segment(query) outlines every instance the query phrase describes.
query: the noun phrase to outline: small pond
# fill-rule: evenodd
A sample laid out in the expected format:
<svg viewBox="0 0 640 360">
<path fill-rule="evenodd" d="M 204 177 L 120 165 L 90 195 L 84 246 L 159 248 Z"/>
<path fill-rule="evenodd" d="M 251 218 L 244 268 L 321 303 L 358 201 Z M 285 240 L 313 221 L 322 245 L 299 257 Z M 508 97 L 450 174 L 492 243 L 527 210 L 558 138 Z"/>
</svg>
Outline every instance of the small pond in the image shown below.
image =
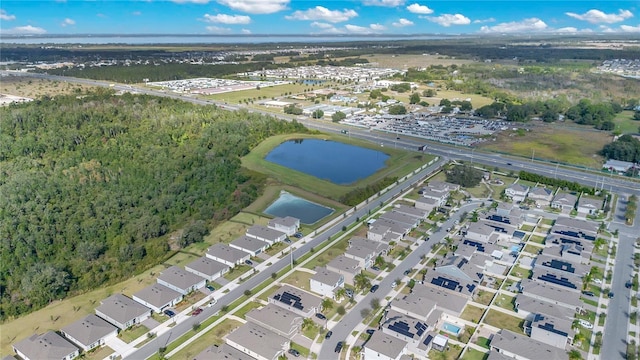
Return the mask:
<svg viewBox="0 0 640 360">
<path fill-rule="evenodd" d="M 298 139 L 284 142 L 275 148 L 266 156 L 265 160 L 341 185 L 347 185 L 369 176 L 385 167 L 385 161 L 390 157 L 384 152 L 334 141 L 327 141 L 319 139 Z"/>
<path fill-rule="evenodd" d="M 315 223 L 333 212 L 334 210 L 330 208 L 311 202 L 293 195 L 287 192 L 282 191 L 278 199 L 268 206 L 264 211 L 264 213 L 274 216 L 281 217 L 291 216 L 300 219 L 301 223 L 309 225 Z"/>
</svg>

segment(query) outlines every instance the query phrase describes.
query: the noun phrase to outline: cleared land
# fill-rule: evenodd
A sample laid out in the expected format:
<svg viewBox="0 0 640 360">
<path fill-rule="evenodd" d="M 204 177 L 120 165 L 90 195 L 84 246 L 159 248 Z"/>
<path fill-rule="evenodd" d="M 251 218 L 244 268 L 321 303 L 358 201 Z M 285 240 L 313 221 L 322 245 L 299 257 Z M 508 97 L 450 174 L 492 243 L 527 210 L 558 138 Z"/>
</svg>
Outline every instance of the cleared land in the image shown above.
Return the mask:
<svg viewBox="0 0 640 360">
<path fill-rule="evenodd" d="M 474 63 L 472 60 L 467 60 L 457 59 L 453 57 L 442 55 L 425 55 L 403 54 L 394 55 L 388 54 L 372 54 L 370 55 L 364 55 L 360 57 L 369 61 L 369 63 L 377 63 L 377 67 L 397 69 L 403 70 L 409 68 L 420 68 L 435 65 L 449 66 L 454 64 L 459 65 Z"/>
<path fill-rule="evenodd" d="M 77 92 L 84 92 L 93 88 L 85 85 L 46 80 L 41 79 L 27 78 L 16 76 L 5 76 L 0 79 L 0 93 L 32 98 L 37 98 L 45 95 L 52 96 L 64 94 L 69 94 Z"/>
</svg>

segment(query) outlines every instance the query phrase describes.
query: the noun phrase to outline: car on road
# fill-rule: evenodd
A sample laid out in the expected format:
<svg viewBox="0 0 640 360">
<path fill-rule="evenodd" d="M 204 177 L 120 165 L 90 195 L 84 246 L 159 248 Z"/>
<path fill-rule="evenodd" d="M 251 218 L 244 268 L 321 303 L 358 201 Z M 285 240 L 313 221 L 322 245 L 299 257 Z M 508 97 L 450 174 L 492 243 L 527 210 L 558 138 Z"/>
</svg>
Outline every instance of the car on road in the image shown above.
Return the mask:
<svg viewBox="0 0 640 360">
<path fill-rule="evenodd" d="M 290 349 L 289 348 L 288 353 L 294 356 L 295 357 L 299 357 L 300 353 L 296 350 L 294 349 Z"/>
<path fill-rule="evenodd" d="M 596 295 L 593 292 L 589 291 L 583 291 L 582 294 L 590 297 L 594 297 Z"/>
<path fill-rule="evenodd" d="M 328 331 L 325 336 L 325 339 L 329 339 L 332 335 L 332 331 Z"/>
<path fill-rule="evenodd" d="M 371 293 L 375 293 L 378 290 L 379 286 L 380 285 L 375 284 L 377 285 L 373 285 L 370 290 Z"/>
<path fill-rule="evenodd" d="M 191 316 L 196 316 L 203 312 L 203 309 L 199 308 L 195 309 L 191 314 Z"/>
<path fill-rule="evenodd" d="M 334 350 L 334 352 L 339 353 L 341 352 L 343 346 L 343 342 L 341 341 L 339 342 L 338 342 Z"/>
<path fill-rule="evenodd" d="M 366 332 L 367 334 L 372 335 L 374 335 L 372 334 L 376 331 L 373 329 L 367 329 Z"/>
<path fill-rule="evenodd" d="M 507 162 L 506 165 L 510 166 L 514 165 L 510 162 Z"/>
<path fill-rule="evenodd" d="M 396 288 L 398 284 L 395 280 L 392 284 L 392 288 Z"/>
<path fill-rule="evenodd" d="M 627 281 L 625 284 L 625 288 L 630 289 L 632 287 L 632 283 L 631 281 Z"/>
<path fill-rule="evenodd" d="M 581 319 L 579 320 L 579 324 L 583 327 L 587 329 L 591 329 L 593 328 L 593 324 L 588 321 Z"/>
<path fill-rule="evenodd" d="M 206 285 L 206 288 L 210 291 L 212 292 L 215 291 L 215 287 L 214 287 L 211 285 Z"/>
<path fill-rule="evenodd" d="M 318 319 L 325 320 L 326 320 L 326 316 L 325 316 L 321 313 L 316 313 L 315 315 Z"/>
<path fill-rule="evenodd" d="M 217 303 L 217 299 L 212 299 L 207 305 L 207 307 L 211 307 Z"/>
<path fill-rule="evenodd" d="M 246 260 L 243 262 L 247 265 L 252 266 L 253 264 L 254 263 L 250 260 Z"/>
<path fill-rule="evenodd" d="M 168 310 L 164 310 L 163 313 L 167 316 L 171 318 L 172 317 L 176 315 L 174 311 L 167 309 Z"/>
<path fill-rule="evenodd" d="M 412 270 L 413 269 L 408 269 L 406 270 L 405 270 L 403 274 L 406 276 L 410 274 Z"/>
<path fill-rule="evenodd" d="M 609 298 L 613 298 L 614 297 L 614 293 L 613 292 L 609 292 L 608 295 Z"/>
</svg>

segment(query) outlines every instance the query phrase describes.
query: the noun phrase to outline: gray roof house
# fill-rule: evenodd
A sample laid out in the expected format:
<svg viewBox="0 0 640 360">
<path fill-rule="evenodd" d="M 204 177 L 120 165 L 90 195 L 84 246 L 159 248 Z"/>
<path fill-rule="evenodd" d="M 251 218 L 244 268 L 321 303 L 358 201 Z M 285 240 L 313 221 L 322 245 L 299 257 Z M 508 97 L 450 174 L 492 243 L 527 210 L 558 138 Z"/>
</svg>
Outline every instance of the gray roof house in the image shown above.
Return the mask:
<svg viewBox="0 0 640 360">
<path fill-rule="evenodd" d="M 391 227 L 376 220 L 369 228 L 367 232 L 367 238 L 371 240 L 381 242 L 387 244 L 392 241 L 396 241 L 400 240 L 403 235 L 392 231 Z"/>
<path fill-rule="evenodd" d="M 582 289 L 583 283 L 581 278 L 576 276 L 572 276 L 571 274 L 564 271 L 554 269 L 549 267 L 541 266 L 535 266 L 533 269 L 532 279 L 536 279 L 538 280 L 547 282 L 556 286 L 562 287 L 566 290 L 578 292 Z"/>
<path fill-rule="evenodd" d="M 185 266 L 185 270 L 195 274 L 209 281 L 212 281 L 218 278 L 223 276 L 229 269 L 229 265 L 217 261 L 207 257 L 203 256 L 193 261 Z"/>
<path fill-rule="evenodd" d="M 246 230 L 246 235 L 266 242 L 271 245 L 277 242 L 284 241 L 287 236 L 286 232 L 279 231 L 265 226 L 259 225 L 254 225 Z"/>
<path fill-rule="evenodd" d="M 392 211 L 404 214 L 415 217 L 421 220 L 425 220 L 428 216 L 430 211 L 428 211 L 422 210 L 416 207 L 403 204 L 399 205 L 396 205 L 393 209 Z"/>
<path fill-rule="evenodd" d="M 484 254 L 480 253 L 476 253 L 469 259 L 453 255 L 442 260 L 440 264 L 436 268 L 436 272 L 441 275 L 446 275 L 460 279 L 468 283 L 478 283 L 482 280 L 484 268 L 479 266 L 480 264 L 473 259 L 478 259 Z"/>
<path fill-rule="evenodd" d="M 339 288 L 344 286 L 345 280 L 344 276 L 334 271 L 329 270 L 325 267 L 316 268 L 316 273 L 310 279 L 310 290 L 316 293 L 333 299 L 335 296 L 335 291 Z"/>
<path fill-rule="evenodd" d="M 430 190 L 438 192 L 445 192 L 456 191 L 460 189 L 460 185 L 442 181 L 430 181 L 427 186 Z"/>
<path fill-rule="evenodd" d="M 380 331 L 376 331 L 364 345 L 364 359 L 380 359 L 399 360 L 406 353 L 407 343 L 404 341 Z"/>
<path fill-rule="evenodd" d="M 518 294 L 514 301 L 515 307 L 515 311 L 525 317 L 525 320 L 532 321 L 536 314 L 544 314 L 562 319 L 573 319 L 575 313 L 575 309 L 571 309 L 561 306 L 557 306 L 550 302 L 532 297 L 522 294 Z"/>
<path fill-rule="evenodd" d="M 543 187 L 533 187 L 528 193 L 527 197 L 530 199 L 535 201 L 536 205 L 540 207 L 549 205 L 553 197 L 553 190 Z"/>
<path fill-rule="evenodd" d="M 417 346 L 420 342 L 421 339 L 429 329 L 433 329 L 433 324 L 427 324 L 426 321 L 403 314 L 392 309 L 385 311 L 382 323 L 380 325 L 384 333 L 392 336 L 407 342 L 410 348 Z"/>
<path fill-rule="evenodd" d="M 556 286 L 543 281 L 525 279 L 521 281 L 520 286 L 522 294 L 541 300 L 553 303 L 553 304 L 563 306 L 573 310 L 581 309 L 583 305 L 581 300 L 579 299 L 580 293 Z"/>
<path fill-rule="evenodd" d="M 285 285 L 275 292 L 268 298 L 268 302 L 279 306 L 283 308 L 298 314 L 304 317 L 308 317 L 312 316 L 316 313 L 321 311 L 322 298 L 298 288 L 289 285 Z"/>
<path fill-rule="evenodd" d="M 547 237 L 548 246 L 544 248 L 541 255 L 552 257 L 554 257 L 575 263 L 586 264 L 590 263 L 590 254 L 593 247 L 586 247 L 580 244 L 573 243 L 561 244 L 562 238 L 560 237 Z"/>
<path fill-rule="evenodd" d="M 529 187 L 527 186 L 516 183 L 507 187 L 504 191 L 505 191 L 505 195 L 510 198 L 515 202 L 519 202 L 523 201 L 526 197 L 529 191 Z"/>
<path fill-rule="evenodd" d="M 247 252 L 252 256 L 256 256 L 267 249 L 270 245 L 269 243 L 261 240 L 257 238 L 244 235 L 237 238 L 228 245 L 236 249 Z"/>
<path fill-rule="evenodd" d="M 596 238 L 599 224 L 592 221 L 583 220 L 565 217 L 558 217 L 550 231 L 550 233 L 558 234 L 595 241 Z"/>
<path fill-rule="evenodd" d="M 345 256 L 353 259 L 359 261 L 359 266 L 366 270 L 374 264 L 376 258 L 381 255 L 385 255 L 388 251 L 389 245 L 384 243 L 379 242 L 360 237 L 354 237 L 349 240 L 349 246 L 345 252 Z"/>
<path fill-rule="evenodd" d="M 561 209 L 562 212 L 568 213 L 573 210 L 578 199 L 576 195 L 571 194 L 562 192 L 558 192 L 553 198 L 551 202 L 551 207 L 557 209 Z"/>
<path fill-rule="evenodd" d="M 76 358 L 79 354 L 79 349 L 63 338 L 63 337 L 52 331 L 49 331 L 41 335 L 35 334 L 12 345 L 16 354 L 24 360 L 70 360 Z"/>
<path fill-rule="evenodd" d="M 603 207 L 603 200 L 598 198 L 590 197 L 583 194 L 578 201 L 577 208 L 578 213 L 585 214 L 594 215 L 598 213 Z"/>
<path fill-rule="evenodd" d="M 544 267 L 553 269 L 567 273 L 567 275 L 575 276 L 581 278 L 587 274 L 590 270 L 589 266 L 581 264 L 580 262 L 576 262 L 569 260 L 559 258 L 545 254 L 543 249 L 543 254 L 537 256 L 534 267 Z"/>
<path fill-rule="evenodd" d="M 232 347 L 227 344 L 222 344 L 221 346 L 215 345 L 210 346 L 194 357 L 192 360 L 254 360 L 256 359 Z"/>
<path fill-rule="evenodd" d="M 445 290 L 466 296 L 469 298 L 473 297 L 477 291 L 477 285 L 473 281 L 469 281 L 452 276 L 436 272 L 429 272 L 425 275 L 424 282 L 426 284 L 430 284 L 434 286 L 443 288 Z"/>
<path fill-rule="evenodd" d="M 533 319 L 527 327 L 530 332 L 530 337 L 533 339 L 558 348 L 564 349 L 568 343 L 572 344 L 575 332 L 572 328 L 572 321 L 567 319 L 562 319 L 544 314 L 536 314 Z"/>
<path fill-rule="evenodd" d="M 101 301 L 101 305 L 95 309 L 96 315 L 106 320 L 120 329 L 126 329 L 142 322 L 151 316 L 151 310 L 137 302 L 121 294 L 115 294 Z"/>
<path fill-rule="evenodd" d="M 160 284 L 166 286 L 184 295 L 201 288 L 206 285 L 206 280 L 199 276 L 185 270 L 177 266 L 172 266 L 162 272 L 156 281 Z"/>
<path fill-rule="evenodd" d="M 514 333 L 504 329 L 494 335 L 490 343 L 491 349 L 505 355 L 516 359 L 529 360 L 567 360 L 568 356 L 564 349 L 560 349 L 530 338 L 525 336 Z"/>
<path fill-rule="evenodd" d="M 161 313 L 165 308 L 173 306 L 183 300 L 183 294 L 170 288 L 158 283 L 155 283 L 133 294 L 132 298 L 141 304 L 151 309 L 157 313 Z"/>
<path fill-rule="evenodd" d="M 359 263 L 357 260 L 351 259 L 343 255 L 339 255 L 327 264 L 326 267 L 327 269 L 338 273 L 344 276 L 344 282 L 353 285 L 354 283 L 354 277 L 362 271 L 362 269 L 359 265 Z"/>
<path fill-rule="evenodd" d="M 435 199 L 422 197 L 418 197 L 420 198 L 416 199 L 414 204 L 416 208 L 422 210 L 426 211 L 430 213 L 439 206 L 439 201 Z"/>
<path fill-rule="evenodd" d="M 388 227 L 389 231 L 399 237 L 402 238 L 408 234 L 413 228 L 413 226 L 409 224 L 403 222 L 399 222 L 382 217 L 377 219 L 375 223 L 373 224 L 372 228 L 376 226 L 381 226 Z M 387 241 L 381 240 L 387 242 Z"/>
<path fill-rule="evenodd" d="M 286 338 L 290 339 L 298 333 L 301 327 L 303 320 L 302 316 L 273 304 L 269 304 L 259 309 L 253 309 L 245 315 L 246 320 L 250 321 Z"/>
<path fill-rule="evenodd" d="M 118 330 L 116 327 L 99 317 L 93 314 L 89 314 L 84 318 L 62 328 L 60 331 L 62 335 L 81 348 L 85 352 L 104 345 L 107 339 L 117 336 Z"/>
<path fill-rule="evenodd" d="M 290 346 L 290 340 L 263 327 L 251 322 L 247 322 L 229 334 L 225 339 L 226 343 L 240 351 L 259 360 L 275 360 L 287 350 Z"/>
<path fill-rule="evenodd" d="M 209 248 L 206 254 L 207 257 L 225 264 L 231 267 L 242 264 L 246 260 L 250 259 L 250 254 L 246 252 L 233 248 L 226 244 L 216 243 Z"/>
<path fill-rule="evenodd" d="M 405 297 L 406 300 L 411 300 L 414 296 L 420 299 L 425 300 L 425 299 L 436 303 L 437 309 L 441 310 L 446 313 L 456 316 L 460 316 L 469 299 L 465 296 L 446 291 L 438 287 L 428 284 L 416 284 L 410 294 Z"/>
<path fill-rule="evenodd" d="M 300 220 L 296 218 L 289 216 L 284 217 L 277 217 L 269 221 L 268 227 L 273 229 L 284 233 L 289 236 L 293 235 L 297 232 L 300 227 Z"/>
<path fill-rule="evenodd" d="M 393 211 L 388 211 L 380 216 L 380 219 L 384 219 L 402 224 L 405 224 L 412 228 L 417 227 L 420 223 L 420 219 L 416 217 L 402 213 Z"/>
<path fill-rule="evenodd" d="M 493 232 L 494 234 L 495 229 L 489 226 L 482 222 L 471 222 L 466 230 L 466 238 L 476 241 L 479 241 L 485 243 L 494 243 L 497 237 L 492 238 Z"/>
<path fill-rule="evenodd" d="M 427 189 L 423 189 L 421 194 L 423 198 L 430 199 L 434 201 L 436 205 L 436 207 L 442 206 L 446 203 L 449 196 L 449 192 L 441 192 L 435 191 L 429 188 L 425 188 Z"/>
<path fill-rule="evenodd" d="M 604 169 L 620 174 L 623 174 L 636 165 L 632 162 L 623 161 L 612 159 L 608 159 L 603 166 L 603 170 Z"/>
<path fill-rule="evenodd" d="M 400 299 L 398 298 L 393 299 L 390 304 L 392 310 L 405 315 L 413 317 L 417 319 L 425 321 L 436 309 L 437 303 L 429 299 L 418 296 L 413 296 L 409 294 Z M 434 324 L 428 324 L 432 326 Z"/>
</svg>

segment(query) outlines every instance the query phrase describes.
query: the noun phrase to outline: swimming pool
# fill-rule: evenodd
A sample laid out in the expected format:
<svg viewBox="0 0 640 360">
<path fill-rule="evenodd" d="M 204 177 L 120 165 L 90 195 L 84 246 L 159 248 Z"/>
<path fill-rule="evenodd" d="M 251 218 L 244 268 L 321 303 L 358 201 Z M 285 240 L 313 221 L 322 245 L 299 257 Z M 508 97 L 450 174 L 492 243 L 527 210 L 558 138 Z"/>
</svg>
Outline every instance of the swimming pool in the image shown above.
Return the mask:
<svg viewBox="0 0 640 360">
<path fill-rule="evenodd" d="M 457 336 L 460 333 L 461 329 L 461 328 L 457 326 L 450 323 L 445 322 L 442 327 L 443 330 L 453 334 Z"/>
</svg>

